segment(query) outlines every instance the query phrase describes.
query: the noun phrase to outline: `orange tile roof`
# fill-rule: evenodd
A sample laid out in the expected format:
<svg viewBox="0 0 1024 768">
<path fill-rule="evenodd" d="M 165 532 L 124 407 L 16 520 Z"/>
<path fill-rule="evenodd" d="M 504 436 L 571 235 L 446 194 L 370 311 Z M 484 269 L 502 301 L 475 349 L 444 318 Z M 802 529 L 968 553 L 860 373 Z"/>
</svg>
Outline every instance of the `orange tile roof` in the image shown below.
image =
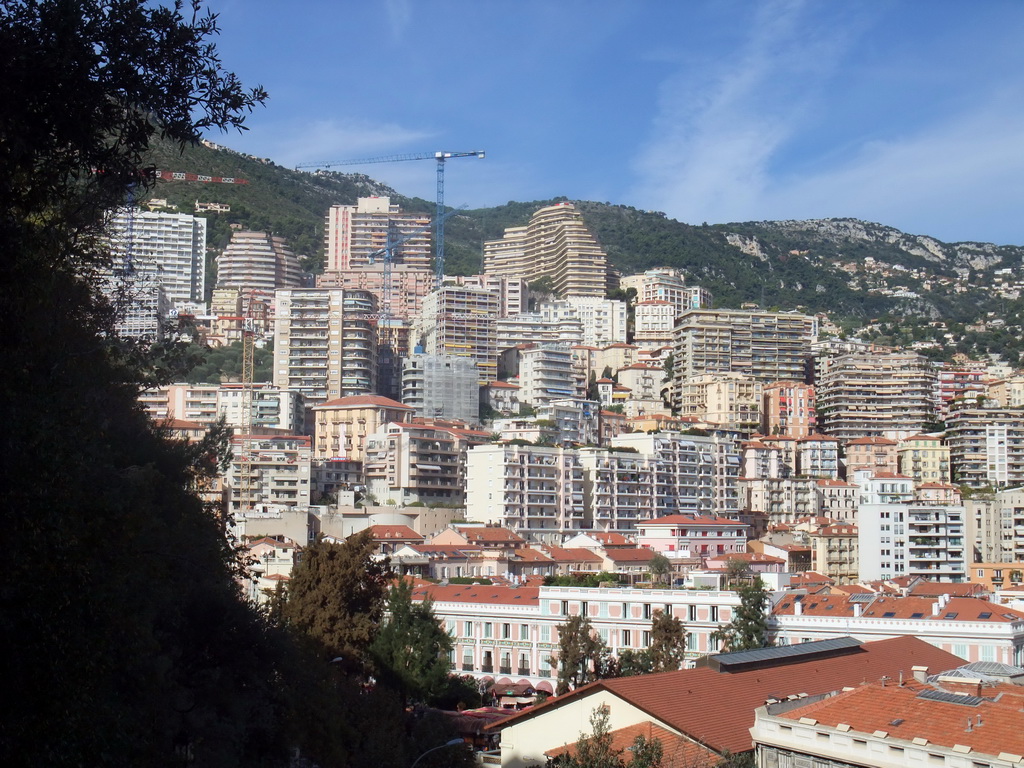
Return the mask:
<svg viewBox="0 0 1024 768">
<path fill-rule="evenodd" d="M 523 543 L 525 540 L 520 536 L 507 528 L 490 526 L 482 527 L 454 526 L 459 533 L 466 537 L 469 542 L 473 543 L 477 542 L 482 543 Z"/>
<path fill-rule="evenodd" d="M 521 561 L 542 564 L 552 564 L 553 560 L 549 557 L 541 552 L 531 548 L 527 547 L 517 549 L 509 556 Z"/>
<path fill-rule="evenodd" d="M 546 546 L 545 548 L 550 558 L 556 562 L 583 562 L 600 563 L 604 560 L 593 551 L 583 548 L 565 548 L 553 546 Z"/>
<path fill-rule="evenodd" d="M 910 588 L 909 595 L 916 597 L 935 597 L 946 594 L 956 597 L 977 597 L 987 593 L 987 589 L 983 584 L 966 582 L 962 583 L 922 581 Z"/>
<path fill-rule="evenodd" d="M 906 740 L 927 739 L 928 743 L 948 748 L 958 745 L 970 747 L 976 752 L 993 756 L 1001 753 L 1024 754 L 1024 716 L 1021 712 L 1021 694 L 1024 690 L 1018 687 L 999 686 L 1019 695 L 1002 696 L 996 701 L 985 699 L 972 706 L 954 702 L 930 700 L 919 696 L 922 691 L 936 690 L 932 687 L 911 682 L 904 685 L 869 683 L 779 715 L 786 719 L 812 718 L 822 725 L 834 727 L 844 722 L 855 732 L 871 734 L 882 730 L 891 738 Z M 967 729 L 968 718 L 980 723 Z M 982 697 L 987 695 L 983 688 Z"/>
<path fill-rule="evenodd" d="M 754 720 L 754 710 L 769 698 L 784 699 L 788 696 L 803 693 L 815 695 L 887 676 L 894 679 L 914 666 L 927 666 L 932 672 L 952 670 L 964 664 L 962 659 L 913 636 L 863 643 L 854 650 L 840 655 L 725 672 L 708 667 L 597 681 L 523 711 L 487 728 L 498 729 L 514 720 L 541 716 L 551 708 L 559 707 L 601 689 L 609 691 L 645 712 L 652 720 L 690 736 L 718 752 L 746 753 L 752 748 L 749 730 Z"/>
<path fill-rule="evenodd" d="M 858 527 L 854 525 L 833 524 L 819 529 L 818 535 L 825 536 L 858 536 Z"/>
<path fill-rule="evenodd" d="M 657 553 L 652 550 L 645 548 L 615 548 L 606 550 L 606 557 L 614 563 L 641 562 L 646 562 L 652 560 Z"/>
<path fill-rule="evenodd" d="M 851 440 L 846 443 L 847 446 L 856 445 L 877 445 L 896 446 L 897 442 L 881 437 L 862 437 Z"/>
<path fill-rule="evenodd" d="M 420 587 L 413 590 L 413 600 L 421 600 L 428 597 L 435 603 L 466 603 L 482 605 L 539 605 L 539 586 L 525 586 L 516 588 L 490 585 L 432 585 Z"/>
<path fill-rule="evenodd" d="M 662 768 L 711 768 L 720 762 L 721 757 L 712 751 L 684 737 L 674 733 L 651 722 L 647 721 L 619 729 L 610 732 L 612 750 L 620 754 L 620 758 L 626 766 L 631 764 L 634 756 L 630 749 L 641 735 L 648 741 L 656 740 L 662 742 Z M 554 758 L 565 756 L 576 756 L 576 742 L 544 752 L 547 757 Z"/>
<path fill-rule="evenodd" d="M 351 408 L 381 407 L 411 411 L 415 410 L 415 408 L 379 395 L 355 395 L 332 400 L 313 407 L 314 410 L 327 410 Z"/>
<path fill-rule="evenodd" d="M 943 621 L 1006 623 L 1024 621 L 1023 612 L 973 597 L 953 597 L 933 616 L 932 611 L 937 598 L 921 597 L 897 597 L 881 595 L 868 602 L 852 601 L 848 594 L 806 596 L 800 600 L 802 615 L 854 617 L 854 605 L 861 607 L 861 618 L 890 619 L 909 619 Z M 797 596 L 787 595 L 772 609 L 775 615 L 795 615 Z"/>
<path fill-rule="evenodd" d="M 371 536 L 375 540 L 391 540 L 396 539 L 418 541 L 422 542 L 424 537 L 416 532 L 408 526 L 404 525 L 374 525 L 370 527 Z"/>
</svg>

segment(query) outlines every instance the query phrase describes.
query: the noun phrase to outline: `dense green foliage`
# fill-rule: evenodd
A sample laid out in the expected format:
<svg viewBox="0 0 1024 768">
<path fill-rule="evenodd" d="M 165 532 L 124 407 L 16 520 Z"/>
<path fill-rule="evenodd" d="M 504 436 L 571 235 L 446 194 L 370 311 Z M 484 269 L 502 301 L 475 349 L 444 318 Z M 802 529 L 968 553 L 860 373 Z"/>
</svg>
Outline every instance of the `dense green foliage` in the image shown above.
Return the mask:
<svg viewBox="0 0 1024 768">
<path fill-rule="evenodd" d="M 196 363 L 188 369 L 184 379 L 190 383 L 219 383 L 223 380 L 241 380 L 242 358 L 242 345 L 240 341 L 226 346 L 210 348 L 199 345 L 192 345 L 197 351 Z M 271 347 L 255 348 L 253 378 L 254 382 L 270 382 L 273 378 L 273 351 Z"/>
<path fill-rule="evenodd" d="M 433 611 L 430 601 L 413 602 L 411 583 L 402 579 L 391 588 L 387 601 L 387 620 L 379 630 L 369 649 L 375 668 L 375 676 L 382 684 L 390 687 L 406 699 L 431 704 L 449 693 L 449 653 L 453 647 L 451 638 L 440 625 Z"/>
<path fill-rule="evenodd" d="M 302 561 L 294 568 L 289 585 L 289 596 L 284 611 L 286 619 L 295 627 L 315 640 L 322 650 L 325 662 L 339 659 L 342 668 L 355 672 L 364 672 L 370 662 L 369 649 L 376 635 L 384 611 L 389 579 L 393 576 L 388 562 L 373 559 L 374 544 L 368 529 L 341 543 L 335 543 L 320 539 L 304 549 Z"/>
</svg>

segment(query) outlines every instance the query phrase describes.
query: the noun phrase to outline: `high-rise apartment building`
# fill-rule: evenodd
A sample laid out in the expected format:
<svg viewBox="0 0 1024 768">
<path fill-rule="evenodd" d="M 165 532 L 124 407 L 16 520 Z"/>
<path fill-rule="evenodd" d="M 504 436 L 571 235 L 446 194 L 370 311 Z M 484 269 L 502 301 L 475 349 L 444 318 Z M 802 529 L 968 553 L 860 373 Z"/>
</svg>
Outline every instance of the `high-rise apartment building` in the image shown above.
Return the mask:
<svg viewBox="0 0 1024 768">
<path fill-rule="evenodd" d="M 377 373 L 377 336 L 372 317 L 376 311 L 376 303 L 372 294 L 361 291 L 347 291 L 336 289 L 296 289 L 276 291 L 276 304 L 274 366 L 274 382 L 279 387 L 298 391 L 309 406 L 346 396 L 374 393 Z"/>
<path fill-rule="evenodd" d="M 534 213 L 529 224 L 524 227 L 507 228 L 502 239 L 484 242 L 484 274 L 521 278 L 531 283 L 547 278 L 552 290 L 562 296 L 592 296 L 603 298 L 607 292 L 609 271 L 607 256 L 583 222 L 582 216 L 572 203 L 564 202 L 542 208 Z"/>
<path fill-rule="evenodd" d="M 476 445 L 467 453 L 467 508 L 473 510 L 474 519 L 507 527 L 524 537 L 547 543 L 561 544 L 565 535 L 584 529 L 583 472 L 578 451 L 563 448 L 505 444 Z"/>
<path fill-rule="evenodd" d="M 1024 408 L 974 407 L 954 409 L 946 422 L 946 441 L 950 454 L 950 462 L 954 482 L 976 488 L 988 486 L 1005 488 L 1024 485 Z"/>
<path fill-rule="evenodd" d="M 445 284 L 438 290 L 432 292 L 425 297 L 422 310 L 414 329 L 425 354 L 433 356 L 457 356 L 471 358 L 477 365 L 481 384 L 497 379 L 496 319 L 499 305 L 499 297 L 491 291 Z"/>
<path fill-rule="evenodd" d="M 302 272 L 298 259 L 292 252 L 284 239 L 264 232 L 244 231 L 240 230 L 234 232 L 229 243 L 217 260 L 218 271 L 217 288 L 237 288 L 243 292 L 243 301 L 247 292 L 254 291 L 272 292 L 277 289 L 294 288 L 301 286 Z"/>
<path fill-rule="evenodd" d="M 676 322 L 674 346 L 674 402 L 678 403 L 679 388 L 683 380 L 702 374 L 741 373 L 766 384 L 784 380 L 805 380 L 810 345 L 817 332 L 817 319 L 803 314 L 737 310 L 700 310 L 686 311 Z"/>
<path fill-rule="evenodd" d="M 161 287 L 166 297 L 178 311 L 195 312 L 203 306 L 205 299 L 205 262 L 207 227 L 206 219 L 186 214 L 149 212 L 137 209 L 132 212 L 122 208 L 111 221 L 111 245 L 115 260 L 119 263 L 130 249 L 133 271 Z"/>
<path fill-rule="evenodd" d="M 757 430 L 761 420 L 762 382 L 738 373 L 700 375 L 686 379 L 680 383 L 679 416 L 692 417 L 729 429 L 750 433 Z"/>
<path fill-rule="evenodd" d="M 858 528 L 860 567 L 859 576 L 861 582 L 905 576 L 919 576 L 930 580 L 960 582 L 965 580 L 970 548 L 966 546 L 966 510 L 964 506 L 897 502 L 861 504 L 858 513 Z"/>
<path fill-rule="evenodd" d="M 535 407 L 556 400 L 576 396 L 571 349 L 565 345 L 546 345 L 533 345 L 517 350 L 519 357 L 518 374 L 520 390 L 520 401 Z"/>
<path fill-rule="evenodd" d="M 326 271 L 337 271 L 364 267 L 383 261 L 383 251 L 389 244 L 389 231 L 392 243 L 407 239 L 393 248 L 393 263 L 431 271 L 431 251 L 430 218 L 427 214 L 402 212 L 397 204 L 392 204 L 389 197 L 367 197 L 358 199 L 357 205 L 334 205 L 328 211 L 325 224 Z"/>
<path fill-rule="evenodd" d="M 474 361 L 468 357 L 450 356 L 432 356 L 419 354 L 404 358 L 402 370 L 402 403 L 415 408 L 415 415 L 422 418 L 453 420 L 475 425 L 479 422 L 480 395 L 479 373 Z"/>
<path fill-rule="evenodd" d="M 831 435 L 846 441 L 862 437 L 882 436 L 897 440 L 919 433 L 925 425 L 934 419 L 935 411 L 933 398 L 935 374 L 927 359 L 911 351 L 873 354 L 846 354 L 833 359 L 816 386 L 818 416 L 822 429 Z"/>
</svg>

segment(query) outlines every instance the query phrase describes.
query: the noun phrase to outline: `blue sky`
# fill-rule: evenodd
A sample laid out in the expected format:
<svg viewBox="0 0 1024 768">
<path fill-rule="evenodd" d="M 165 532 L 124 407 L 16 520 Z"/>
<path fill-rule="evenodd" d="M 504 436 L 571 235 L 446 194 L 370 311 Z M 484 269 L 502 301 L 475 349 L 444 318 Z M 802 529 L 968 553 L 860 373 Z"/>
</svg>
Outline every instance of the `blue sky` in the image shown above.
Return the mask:
<svg viewBox="0 0 1024 768">
<path fill-rule="evenodd" d="M 209 138 L 284 165 L 408 153 L 485 150 L 488 158 L 452 160 L 446 170 L 446 203 L 472 208 L 564 196 L 658 210 L 687 223 L 852 216 L 949 241 L 973 240 L 1024 245 L 1024 0 L 964 0 L 776 0 L 517 0 L 209 0 L 223 27 L 218 46 L 225 64 L 248 84 L 264 84 L 271 99 L 249 119 L 250 131 Z M 419 161 L 349 168 L 386 182 L 404 194 L 435 198 L 434 163 Z"/>
</svg>

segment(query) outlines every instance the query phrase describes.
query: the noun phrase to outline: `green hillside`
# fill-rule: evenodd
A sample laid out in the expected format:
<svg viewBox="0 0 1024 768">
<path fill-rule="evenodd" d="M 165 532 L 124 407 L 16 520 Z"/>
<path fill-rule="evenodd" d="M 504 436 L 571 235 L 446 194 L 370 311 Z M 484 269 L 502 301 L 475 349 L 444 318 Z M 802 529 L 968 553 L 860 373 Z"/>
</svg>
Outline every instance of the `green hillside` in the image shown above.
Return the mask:
<svg viewBox="0 0 1024 768">
<path fill-rule="evenodd" d="M 969 324 L 996 317 L 1006 322 L 998 332 L 1004 340 L 972 339 L 969 351 L 1002 350 L 1024 322 L 1024 300 L 992 290 L 995 270 L 1010 268 L 1020 280 L 1024 248 L 977 243 L 945 244 L 925 236 L 908 235 L 883 225 L 848 219 L 691 225 L 668 218 L 663 213 L 604 203 L 577 201 L 585 221 L 621 275 L 661 266 L 675 267 L 713 293 L 717 306 L 736 307 L 747 301 L 769 308 L 825 312 L 851 329 L 877 323 L 878 340 L 942 339 L 942 329 L 927 330 L 928 322 L 941 320 L 962 326 L 955 329 L 967 338 Z M 301 172 L 225 149 L 160 145 L 151 156 L 155 168 L 245 179 L 249 183 L 233 185 L 192 182 L 159 182 L 151 197 L 164 198 L 183 212 L 193 213 L 196 201 L 230 204 L 230 213 L 207 213 L 212 287 L 212 259 L 229 241 L 232 224 L 285 236 L 310 272 L 323 270 L 323 219 L 331 204 L 354 204 L 359 196 L 388 195 L 406 210 L 433 213 L 434 202 L 406 197 L 365 175 L 328 172 Z M 538 208 L 566 198 L 560 198 L 458 212 L 446 222 L 446 273 L 471 275 L 481 270 L 483 241 L 500 237 L 506 227 L 524 225 Z"/>
</svg>

